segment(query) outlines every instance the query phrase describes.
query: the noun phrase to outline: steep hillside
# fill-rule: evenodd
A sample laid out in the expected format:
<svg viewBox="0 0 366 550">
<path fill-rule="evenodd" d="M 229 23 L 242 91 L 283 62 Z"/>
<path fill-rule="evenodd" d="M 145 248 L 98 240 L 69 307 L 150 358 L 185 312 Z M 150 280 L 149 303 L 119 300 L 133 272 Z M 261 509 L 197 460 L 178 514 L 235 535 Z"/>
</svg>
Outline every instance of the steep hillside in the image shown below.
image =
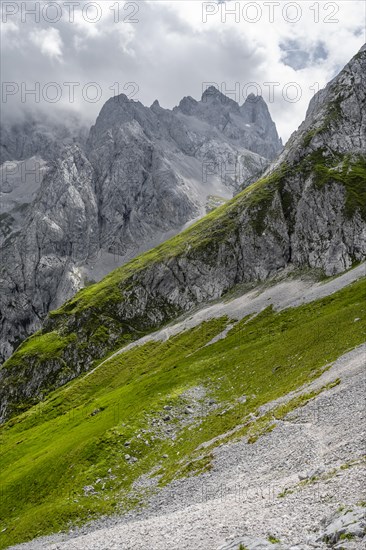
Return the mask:
<svg viewBox="0 0 366 550">
<path fill-rule="evenodd" d="M 264 435 L 281 429 L 282 421 L 289 412 L 312 401 L 316 396 L 341 382 L 337 376 L 327 377 L 327 370 L 336 358 L 363 343 L 366 326 L 366 278 L 361 278 L 364 266 L 333 280 L 316 284 L 310 279 L 285 279 L 270 286 L 262 285 L 254 290 L 198 312 L 182 323 L 141 341 L 110 358 L 91 372 L 52 393 L 41 403 L 3 425 L 1 429 L 1 462 L 0 547 L 70 527 L 71 523 L 88 521 L 102 514 L 117 514 L 131 510 L 172 481 L 208 472 L 200 481 L 210 484 L 209 476 L 218 445 L 236 440 L 253 445 L 253 451 L 247 450 L 250 457 L 255 452 L 257 440 Z M 98 542 L 80 540 L 76 548 L 107 548 L 113 545 L 105 533 Z M 346 445 L 346 459 L 343 451 L 337 463 L 338 467 L 360 456 Z M 134 540 L 139 548 L 149 548 L 149 540 L 139 533 Z M 198 539 L 197 515 L 189 530 L 194 539 Z M 286 476 L 278 487 L 278 493 L 291 483 L 295 480 Z M 200 492 L 192 479 L 190 493 L 200 500 Z M 304 444 L 301 440 L 287 450 L 297 454 Z M 164 501 L 167 506 L 184 504 L 168 497 Z M 252 473 L 256 478 L 264 466 L 261 460 Z M 182 548 L 193 549 L 193 543 L 182 539 Z M 283 462 L 280 466 L 282 477 L 290 474 Z M 57 352 L 51 335 L 48 351 Z M 120 547 L 133 548 L 127 541 L 123 540 Z M 68 540 L 62 547 L 73 548 L 73 542 Z M 33 548 L 49 547 L 35 541 Z M 34 352 L 40 352 L 37 342 L 33 340 Z M 308 458 L 301 455 L 303 469 Z M 150 547 L 169 548 L 161 543 Z M 287 453 L 286 463 L 293 461 Z M 170 520 L 161 519 L 166 527 Z M 270 459 L 266 463 L 271 472 Z M 358 427 L 356 416 L 352 421 Z"/>
<path fill-rule="evenodd" d="M 316 96 L 310 106 L 306 121 L 294 135 L 280 158 L 264 178 L 253 184 L 225 205 L 217 209 L 176 237 L 113 272 L 102 281 L 83 290 L 59 309 L 50 314 L 41 331 L 23 343 L 0 371 L 1 389 L 1 418 L 5 419 L 35 403 L 50 391 L 97 365 L 104 357 L 125 344 L 164 325 L 201 303 L 219 298 L 240 283 L 263 280 L 289 265 L 299 268 L 317 268 L 330 275 L 342 272 L 366 257 L 366 218 L 365 203 L 366 160 L 364 155 L 365 131 L 365 99 L 366 49 L 362 48 L 334 81 Z"/>
<path fill-rule="evenodd" d="M 265 102 L 261 98 L 249 97 L 242 107 L 211 87 L 198 102 L 186 97 L 175 110 L 162 109 L 157 101 L 149 108 L 122 95 L 109 99 L 102 109 L 86 140 L 82 130 L 68 130 L 63 124 L 56 128 L 46 121 L 42 124 L 31 121 L 2 129 L 2 157 L 0 195 L 0 239 L 3 264 L 0 276 L 2 291 L 0 299 L 0 359 L 6 359 L 20 342 L 40 327 L 48 311 L 58 307 L 89 283 L 98 281 L 118 266 L 169 238 L 212 209 L 212 205 L 225 203 L 235 193 L 256 179 L 268 166 L 270 160 L 283 148 Z M 195 112 L 187 113 L 183 106 L 189 101 L 195 104 Z"/>
</svg>

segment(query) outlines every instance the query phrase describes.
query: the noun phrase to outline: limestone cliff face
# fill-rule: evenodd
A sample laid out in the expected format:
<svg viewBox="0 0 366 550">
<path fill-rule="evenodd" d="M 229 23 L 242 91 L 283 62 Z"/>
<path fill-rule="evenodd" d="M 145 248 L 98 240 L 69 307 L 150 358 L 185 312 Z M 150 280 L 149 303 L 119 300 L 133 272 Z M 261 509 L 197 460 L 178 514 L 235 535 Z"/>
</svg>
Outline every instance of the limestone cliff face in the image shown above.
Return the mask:
<svg viewBox="0 0 366 550">
<path fill-rule="evenodd" d="M 291 261 L 297 264 L 305 264 L 323 269 L 327 274 L 337 273 L 351 266 L 353 261 L 363 259 L 366 253 L 366 230 L 365 226 L 366 208 L 366 174 L 365 170 L 366 144 L 366 48 L 365 45 L 339 75 L 314 97 L 310 103 L 305 120 L 297 131 L 292 136 L 285 149 L 271 169 L 284 165 L 289 173 L 285 188 L 288 201 L 295 201 L 296 208 L 292 207 L 290 231 Z"/>
<path fill-rule="evenodd" d="M 26 407 L 35 402 L 46 392 L 88 370 L 109 352 L 173 319 L 201 303 L 220 297 L 238 283 L 266 279 L 285 266 L 321 268 L 328 275 L 339 273 L 366 257 L 366 161 L 365 157 L 366 67 L 366 50 L 364 47 L 333 81 L 312 100 L 305 121 L 294 134 L 279 159 L 273 163 L 264 178 L 246 189 L 230 202 L 201 220 L 174 239 L 163 244 L 112 273 L 101 282 L 82 291 L 47 318 L 41 332 L 24 343 L 0 370 L 1 416 L 4 420 L 21 406 Z M 88 200 L 77 195 L 78 180 L 87 179 L 96 158 L 106 159 L 98 168 L 97 184 L 102 187 L 113 145 L 121 136 L 118 127 L 110 133 L 111 142 L 101 145 L 103 152 L 98 153 L 93 145 L 98 141 L 98 131 L 106 137 L 102 119 L 93 130 L 89 146 L 93 151 L 90 164 L 78 151 L 73 151 L 74 162 L 66 158 L 61 173 L 70 188 L 64 199 L 72 219 L 88 211 L 87 220 L 97 218 L 93 200 L 96 190 L 90 187 Z M 78 258 L 96 246 L 95 235 L 97 224 L 89 222 L 76 222 L 78 235 L 88 235 L 88 246 L 73 245 L 73 252 Z M 30 221 L 29 228 L 46 222 L 45 236 L 56 234 L 61 248 L 66 246 L 61 220 L 57 227 L 43 219 L 47 214 L 43 211 Z M 184 111 L 196 107 L 190 99 L 184 101 Z M 151 124 L 147 119 L 144 128 Z"/>
<path fill-rule="evenodd" d="M 106 102 L 86 140 L 82 129 L 72 130 L 66 126 L 31 120 L 2 129 L 0 180 L 0 241 L 2 258 L 0 312 L 0 359 L 6 358 L 23 339 L 40 327 L 48 311 L 57 307 L 91 281 L 99 280 L 113 269 L 176 233 L 192 220 L 204 216 L 210 202 L 223 202 L 260 175 L 268 165 L 274 153 L 281 151 L 281 144 L 267 109 L 264 120 L 271 132 L 263 126 L 263 112 L 254 123 L 247 123 L 238 105 L 221 94 L 212 90 L 199 101 L 191 100 L 196 106 L 196 112 L 186 113 L 182 107 L 171 110 L 161 108 L 157 101 L 149 108 L 122 95 Z"/>
<path fill-rule="evenodd" d="M 2 355 L 7 356 L 17 344 L 40 326 L 42 319 L 49 310 L 59 306 L 63 303 L 65 295 L 73 295 L 80 287 L 82 273 L 75 267 L 97 252 L 99 243 L 97 202 L 93 187 L 92 167 L 76 145 L 67 150 L 54 168 L 50 169 L 46 181 L 42 184 L 38 194 L 38 198 L 27 212 L 23 230 L 10 236 L 3 245 L 2 250 L 1 287 L 0 306 L 2 318 Z"/>
</svg>

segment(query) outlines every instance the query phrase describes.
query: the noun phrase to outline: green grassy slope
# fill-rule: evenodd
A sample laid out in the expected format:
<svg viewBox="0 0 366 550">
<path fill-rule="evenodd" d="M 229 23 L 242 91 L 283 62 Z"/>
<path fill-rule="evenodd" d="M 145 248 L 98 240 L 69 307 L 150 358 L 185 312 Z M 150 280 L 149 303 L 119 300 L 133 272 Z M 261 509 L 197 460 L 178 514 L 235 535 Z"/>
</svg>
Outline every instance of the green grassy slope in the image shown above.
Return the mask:
<svg viewBox="0 0 366 550">
<path fill-rule="evenodd" d="M 286 394 L 319 375 L 327 364 L 364 341 L 366 329 L 366 280 L 362 280 L 328 297 L 310 304 L 276 313 L 268 308 L 256 317 L 236 323 L 225 338 L 213 344 L 208 343 L 227 326 L 228 318 L 214 319 L 163 342 L 150 342 L 113 358 L 102 366 L 50 394 L 44 402 L 13 418 L 0 428 L 1 446 L 1 461 L 0 548 L 44 534 L 67 528 L 69 522 L 86 521 L 101 514 L 124 510 L 136 505 L 142 495 L 131 490 L 133 482 L 141 475 L 151 472 L 160 486 L 177 477 L 189 475 L 209 469 L 214 442 L 203 450 L 198 446 L 245 422 L 260 405 Z M 241 428 L 240 434 L 252 438 L 256 425 Z M 96 494 L 89 494 L 83 487 L 94 486 Z M 133 464 L 125 454 L 138 459 Z M 237 398 L 247 395 L 245 403 Z"/>
<path fill-rule="evenodd" d="M 145 253 L 112 272 L 100 282 L 86 287 L 59 309 L 50 313 L 43 329 L 24 341 L 2 367 L 12 374 L 4 380 L 9 392 L 21 382 L 29 378 L 36 369 L 45 370 L 44 363 L 52 359 L 53 364 L 58 364 L 57 368 L 50 368 L 43 389 L 49 391 L 63 384 L 63 379 L 67 379 L 71 367 L 79 372 L 94 367 L 105 355 L 167 323 L 182 313 L 181 309 L 171 306 L 167 300 L 159 300 L 149 306 L 150 310 L 142 311 L 141 315 L 135 314 L 132 319 L 126 320 L 119 312 L 119 305 L 128 303 L 133 309 L 136 297 L 131 293 L 139 276 L 150 267 L 180 256 L 207 254 L 211 245 L 215 246 L 235 239 L 240 217 L 246 210 L 254 225 L 261 225 L 267 207 L 277 189 L 284 172 L 280 170 L 252 185 L 226 204 L 214 210 L 185 231 L 154 249 Z M 32 397 L 22 395 L 13 407 L 12 415 L 28 408 L 39 400 L 37 390 Z M 150 311 L 154 316 L 159 311 L 160 321 L 150 318 Z"/>
<path fill-rule="evenodd" d="M 288 225 L 288 232 L 292 231 L 296 200 L 288 182 L 300 173 L 306 178 L 312 172 L 314 191 L 336 183 L 344 187 L 346 196 L 345 206 L 347 217 L 359 212 L 366 220 L 364 193 L 366 178 L 365 158 L 353 158 L 349 156 L 325 159 L 319 150 L 294 167 L 283 165 L 276 171 L 247 188 L 228 203 L 217 209 L 179 235 L 117 269 L 99 283 L 86 287 L 59 309 L 50 313 L 43 330 L 27 339 L 3 366 L 7 373 L 3 383 L 9 393 L 18 387 L 36 371 L 46 373 L 40 388 L 34 388 L 32 396 L 26 396 L 21 391 L 10 407 L 11 414 L 16 414 L 38 402 L 40 392 L 47 392 L 58 387 L 82 372 L 96 366 L 104 357 L 125 344 L 164 325 L 182 313 L 182 309 L 171 304 L 168 298 L 149 296 L 148 308 L 144 309 L 139 308 L 139 294 L 133 295 L 139 279 L 153 266 L 168 264 L 171 259 L 186 258 L 193 262 L 199 260 L 216 268 L 219 247 L 223 244 L 229 248 L 239 241 L 238 235 L 244 226 L 258 236 L 258 247 L 268 216 L 278 216 L 271 206 L 277 196 Z M 124 306 L 136 310 L 128 317 L 120 312 Z M 274 233 L 274 238 L 281 243 L 281 236 Z"/>
</svg>

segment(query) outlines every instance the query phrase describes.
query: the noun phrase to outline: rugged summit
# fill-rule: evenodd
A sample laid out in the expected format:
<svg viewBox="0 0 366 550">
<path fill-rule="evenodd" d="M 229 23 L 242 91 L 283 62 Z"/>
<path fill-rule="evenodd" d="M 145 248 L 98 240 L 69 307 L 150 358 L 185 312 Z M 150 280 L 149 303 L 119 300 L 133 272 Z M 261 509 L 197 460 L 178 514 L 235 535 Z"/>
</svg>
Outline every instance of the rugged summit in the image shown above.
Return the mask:
<svg viewBox="0 0 366 550">
<path fill-rule="evenodd" d="M 362 49 L 333 81 L 315 97 L 310 106 L 306 120 L 292 137 L 282 155 L 270 168 L 265 176 L 219 209 L 214 211 L 178 236 L 113 272 L 100 283 L 85 289 L 48 317 L 41 332 L 24 343 L 0 370 L 2 414 L 3 420 L 13 413 L 18 405 L 29 406 L 51 388 L 61 385 L 87 370 L 113 349 L 159 327 L 199 304 L 220 297 L 239 283 L 264 280 L 286 266 L 318 268 L 328 275 L 339 273 L 366 257 L 365 162 L 366 50 Z M 102 118 L 91 132 L 91 141 L 100 126 L 102 132 L 107 131 Z M 106 143 L 107 151 L 113 144 Z"/>
<path fill-rule="evenodd" d="M 185 97 L 173 111 L 193 116 L 217 128 L 228 139 L 238 142 L 248 149 L 272 160 L 281 151 L 282 143 L 278 136 L 275 124 L 272 120 L 267 106 L 262 97 L 250 93 L 241 107 L 235 101 L 221 93 L 217 88 L 211 86 L 203 93 L 200 103 L 189 97 Z"/>
<path fill-rule="evenodd" d="M 89 282 L 99 280 L 111 270 L 176 233 L 192 220 L 200 217 L 213 207 L 224 202 L 263 172 L 273 155 L 282 149 L 276 132 L 268 130 L 268 139 L 261 123 L 246 124 L 238 104 L 218 92 L 214 102 L 207 98 L 212 89 L 198 102 L 193 100 L 197 112 L 185 115 L 179 107 L 173 110 L 164 109 L 156 102 L 149 108 L 122 95 L 109 99 L 102 109 L 86 140 L 82 130 L 77 129 L 75 140 L 67 127 L 29 121 L 4 129 L 2 140 L 0 244 L 3 263 L 0 282 L 2 293 L 0 304 L 1 318 L 0 357 L 6 358 L 21 341 L 37 328 L 48 311 L 59 306 Z M 268 129 L 275 126 L 267 110 Z"/>
<path fill-rule="evenodd" d="M 255 96 L 254 94 L 250 94 L 244 103 L 240 108 L 241 115 L 249 126 L 256 128 L 258 135 L 262 139 L 262 143 L 258 145 L 257 153 L 261 153 L 266 157 L 275 157 L 278 151 L 278 136 L 275 124 L 272 120 L 266 103 L 261 96 Z"/>
</svg>

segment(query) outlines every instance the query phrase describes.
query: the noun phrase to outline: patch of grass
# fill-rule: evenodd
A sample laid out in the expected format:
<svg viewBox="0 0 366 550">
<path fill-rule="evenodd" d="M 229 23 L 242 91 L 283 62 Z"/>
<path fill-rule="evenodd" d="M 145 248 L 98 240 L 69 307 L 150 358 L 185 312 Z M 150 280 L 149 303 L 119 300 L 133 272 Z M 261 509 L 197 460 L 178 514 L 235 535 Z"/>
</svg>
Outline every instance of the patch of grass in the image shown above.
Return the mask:
<svg viewBox="0 0 366 550">
<path fill-rule="evenodd" d="M 212 449 L 225 439 L 207 445 L 203 454 L 201 445 L 243 424 L 249 415 L 265 404 L 295 390 L 319 375 L 328 364 L 345 352 L 363 342 L 366 328 L 366 281 L 362 280 L 328 297 L 297 308 L 276 312 L 268 308 L 253 318 L 243 319 L 230 330 L 225 338 L 207 346 L 214 336 L 222 332 L 230 321 L 226 318 L 215 319 L 161 342 L 152 341 L 111 358 L 101 366 L 51 393 L 44 402 L 13 418 L 0 428 L 1 448 L 1 491 L 0 513 L 1 548 L 68 527 L 70 523 L 84 522 L 104 514 L 120 513 L 138 505 L 144 498 L 131 488 L 140 475 L 155 474 L 159 488 L 182 475 L 194 475 L 210 468 Z M 173 406 L 173 411 L 181 406 L 186 391 L 197 386 L 205 388 L 207 395 L 218 404 L 212 407 L 202 400 L 202 415 L 187 424 L 180 424 L 175 417 L 165 423 L 165 405 Z M 165 426 L 175 430 L 175 440 L 164 432 Z M 84 487 L 93 485 L 96 494 L 85 493 Z M 138 459 L 132 464 L 125 458 L 127 454 Z M 237 434 L 247 435 L 248 426 L 244 427 Z M 243 395 L 248 396 L 245 404 L 237 400 Z M 356 316 L 361 320 L 357 323 L 352 322 Z"/>
<path fill-rule="evenodd" d="M 247 432 L 247 442 L 251 444 L 255 443 L 260 437 L 274 430 L 276 426 L 276 422 L 273 422 L 273 418 L 269 415 L 261 418 L 252 424 Z"/>
<path fill-rule="evenodd" d="M 279 498 L 283 498 L 288 495 L 293 493 L 294 491 L 294 490 L 287 488 L 284 489 L 284 490 L 280 492 L 277 496 Z"/>
<path fill-rule="evenodd" d="M 333 165 L 329 166 L 324 162 L 315 162 L 313 168 L 316 175 L 315 183 L 319 188 L 329 183 L 336 182 L 340 183 L 345 186 L 346 194 L 345 212 L 348 217 L 352 217 L 356 211 L 359 211 L 363 219 L 366 219 L 366 158 L 359 156 L 354 158 L 348 155 L 339 162 Z"/>
<path fill-rule="evenodd" d="M 211 452 L 210 454 L 198 457 L 191 460 L 181 468 L 181 470 L 176 474 L 176 478 L 182 477 L 182 478 L 190 476 L 199 474 L 210 471 L 212 468 L 212 464 L 213 456 Z"/>
<path fill-rule="evenodd" d="M 55 330 L 44 334 L 40 331 L 27 339 L 21 347 L 13 354 L 12 359 L 8 361 L 4 364 L 4 368 L 11 368 L 13 362 L 20 363 L 28 359 L 36 356 L 43 361 L 54 359 L 58 357 L 65 346 L 71 342 L 75 342 L 77 338 L 75 334 L 70 334 L 64 337 L 59 335 Z"/>
<path fill-rule="evenodd" d="M 275 544 L 280 543 L 280 539 L 276 538 L 275 536 L 269 535 L 268 540 L 270 543 Z"/>
<path fill-rule="evenodd" d="M 351 540 L 355 538 L 355 535 L 351 533 L 342 533 L 340 536 L 340 540 Z"/>
</svg>

